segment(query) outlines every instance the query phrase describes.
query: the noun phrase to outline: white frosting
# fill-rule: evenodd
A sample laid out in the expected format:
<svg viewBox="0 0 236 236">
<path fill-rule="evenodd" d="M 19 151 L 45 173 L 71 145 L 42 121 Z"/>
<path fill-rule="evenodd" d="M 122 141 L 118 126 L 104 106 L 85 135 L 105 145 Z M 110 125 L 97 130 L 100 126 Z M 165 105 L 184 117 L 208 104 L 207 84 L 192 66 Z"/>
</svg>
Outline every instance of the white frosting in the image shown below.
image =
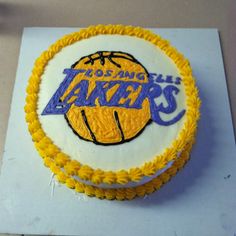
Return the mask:
<svg viewBox="0 0 236 236">
<path fill-rule="evenodd" d="M 161 153 L 166 147 L 170 146 L 173 141 L 177 136 L 183 124 L 185 117 L 173 125 L 167 126 L 160 126 L 153 122 L 145 128 L 141 135 L 131 141 L 122 144 L 109 146 L 97 145 L 91 142 L 85 141 L 76 136 L 68 125 L 63 115 L 40 115 L 52 96 L 55 92 L 64 78 L 63 69 L 68 68 L 82 57 L 100 51 L 122 51 L 133 55 L 138 61 L 142 63 L 149 72 L 166 75 L 172 75 L 176 77 L 180 76 L 177 68 L 173 62 L 158 48 L 145 40 L 129 36 L 113 35 L 100 35 L 84 40 L 75 43 L 64 48 L 50 60 L 44 72 L 40 86 L 38 106 L 38 113 L 43 129 L 46 133 L 62 151 L 83 164 L 89 165 L 93 168 L 100 168 L 104 170 L 113 170 L 128 169 L 134 167 L 140 166 L 146 162 L 151 161 L 153 157 Z M 169 120 L 177 115 L 181 110 L 185 108 L 185 97 L 184 90 L 182 85 L 178 85 L 180 91 L 176 97 L 177 105 L 176 111 L 169 115 L 162 114 L 163 120 Z M 158 103 L 162 102 L 166 104 L 165 98 L 158 98 Z"/>
<path fill-rule="evenodd" d="M 111 185 L 103 183 L 99 184 L 95 184 L 90 181 L 87 181 L 83 180 L 77 176 L 74 176 L 74 178 L 80 182 L 87 184 L 85 185 L 90 185 L 95 186 L 101 188 L 108 189 L 113 188 L 111 189 L 124 188 L 129 188 L 136 187 L 140 185 L 142 185 L 148 182 L 162 174 L 164 172 L 172 166 L 173 162 L 174 161 L 170 161 L 164 168 L 158 171 L 152 176 L 144 176 L 139 182 L 135 182 L 131 181 L 128 183 L 124 185 L 120 184 L 113 184 Z"/>
</svg>

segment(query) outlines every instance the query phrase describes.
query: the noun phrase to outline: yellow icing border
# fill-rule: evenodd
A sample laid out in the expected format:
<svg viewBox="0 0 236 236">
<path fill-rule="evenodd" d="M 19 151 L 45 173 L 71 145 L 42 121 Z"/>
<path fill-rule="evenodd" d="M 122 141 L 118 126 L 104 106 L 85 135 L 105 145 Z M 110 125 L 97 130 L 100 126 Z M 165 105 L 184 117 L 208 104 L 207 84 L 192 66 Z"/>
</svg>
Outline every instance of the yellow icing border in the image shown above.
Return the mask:
<svg viewBox="0 0 236 236">
<path fill-rule="evenodd" d="M 95 184 L 115 184 L 115 183 L 124 185 L 131 181 L 138 182 L 145 176 L 152 176 L 159 170 L 165 167 L 168 162 L 176 159 L 178 153 L 184 149 L 185 145 L 193 140 L 196 132 L 198 119 L 200 115 L 199 111 L 200 101 L 190 65 L 188 60 L 174 48 L 164 39 L 148 30 L 138 27 L 118 25 L 96 25 L 65 36 L 49 47 L 48 51 L 44 51 L 36 61 L 30 78 L 28 83 L 25 110 L 28 127 L 34 143 L 40 155 L 44 160 L 45 165 L 49 167 L 53 173 L 57 174 L 60 181 L 67 183 L 67 187 L 72 185 L 71 176 L 77 176 L 83 180 L 88 180 Z M 63 48 L 76 42 L 99 34 L 116 34 L 134 36 L 147 40 L 157 46 L 162 50 L 172 59 L 178 68 L 184 85 L 186 97 L 186 118 L 182 129 L 179 134 L 177 139 L 173 141 L 171 147 L 165 149 L 162 155 L 154 157 L 153 161 L 145 163 L 143 166 L 134 168 L 127 170 L 121 170 L 116 172 L 112 171 L 105 171 L 98 169 L 94 169 L 87 165 L 83 165 L 77 161 L 71 160 L 69 156 L 63 153 L 46 134 L 42 128 L 37 113 L 37 103 L 41 77 L 48 62 L 57 53 Z M 89 189 L 96 189 L 96 187 L 88 186 Z"/>
<path fill-rule="evenodd" d="M 89 196 L 92 197 L 96 196 L 97 198 L 111 200 L 131 200 L 137 197 L 142 197 L 146 195 L 150 194 L 157 190 L 161 188 L 161 186 L 170 180 L 174 176 L 175 176 L 178 171 L 181 170 L 188 160 L 189 161 L 191 148 L 194 140 L 190 140 L 192 141 L 186 145 L 180 156 L 173 164 L 172 166 L 160 175 L 154 178 L 149 182 L 139 186 L 130 188 L 106 189 L 84 184 L 78 181 L 69 176 L 67 176 L 61 171 L 58 172 L 57 168 L 53 169 L 51 165 L 49 167 L 53 173 L 57 175 L 57 178 L 60 183 L 64 183 L 69 188 L 73 189 L 77 192 L 84 193 Z"/>
</svg>

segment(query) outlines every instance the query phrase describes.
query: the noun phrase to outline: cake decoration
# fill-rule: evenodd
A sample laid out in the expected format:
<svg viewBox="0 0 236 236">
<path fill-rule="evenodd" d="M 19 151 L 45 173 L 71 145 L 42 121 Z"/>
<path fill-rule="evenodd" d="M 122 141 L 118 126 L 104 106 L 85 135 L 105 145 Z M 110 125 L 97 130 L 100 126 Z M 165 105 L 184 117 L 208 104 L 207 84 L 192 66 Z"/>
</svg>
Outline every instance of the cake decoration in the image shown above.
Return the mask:
<svg viewBox="0 0 236 236">
<path fill-rule="evenodd" d="M 152 120 L 159 125 L 170 125 L 176 122 L 183 117 L 185 110 L 180 111 L 177 115 L 168 121 L 164 121 L 161 117 L 161 113 L 170 114 L 174 112 L 177 106 L 175 96 L 179 93 L 179 89 L 176 85 L 172 85 L 172 76 L 167 76 L 166 82 L 169 83 L 163 88 L 150 77 L 146 69 L 134 57 L 129 54 L 121 52 L 104 52 L 100 51 L 82 58 L 72 65 L 72 69 L 65 69 L 66 78 L 63 81 L 43 111 L 41 115 L 58 114 L 64 114 L 69 125 L 77 135 L 85 140 L 92 141 L 97 144 L 113 144 L 128 141 L 140 134 L 147 124 Z M 158 106 L 156 101 L 160 96 L 164 96 L 168 105 L 166 107 L 161 102 Z M 176 83 L 180 84 L 179 76 Z"/>
<path fill-rule="evenodd" d="M 63 183 L 79 192 L 83 192 L 90 196 L 96 196 L 100 198 L 124 200 L 151 193 L 158 189 L 172 177 L 187 162 L 195 136 L 199 114 L 200 101 L 189 63 L 177 50 L 159 36 L 147 30 L 138 27 L 115 25 L 99 25 L 88 28 L 66 36 L 55 43 L 37 59 L 27 88 L 27 94 L 25 110 L 30 133 L 37 149 L 44 162 L 56 176 L 59 182 Z"/>
</svg>

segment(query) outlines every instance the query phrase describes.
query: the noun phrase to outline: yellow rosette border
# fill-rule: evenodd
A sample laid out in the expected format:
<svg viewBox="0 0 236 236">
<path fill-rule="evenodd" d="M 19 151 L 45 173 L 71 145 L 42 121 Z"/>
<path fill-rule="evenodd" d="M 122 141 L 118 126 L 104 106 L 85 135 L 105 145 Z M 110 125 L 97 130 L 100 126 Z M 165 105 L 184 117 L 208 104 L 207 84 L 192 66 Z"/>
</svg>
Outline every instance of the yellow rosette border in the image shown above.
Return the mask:
<svg viewBox="0 0 236 236">
<path fill-rule="evenodd" d="M 197 122 L 200 116 L 200 101 L 190 65 L 188 60 L 165 40 L 148 30 L 138 27 L 118 25 L 96 25 L 65 36 L 52 45 L 45 51 L 41 55 L 35 62 L 33 70 L 28 82 L 25 110 L 28 129 L 31 135 L 36 148 L 43 159 L 46 166 L 56 175 L 59 182 L 64 183 L 70 188 L 74 189 L 78 192 L 82 192 L 90 196 L 95 196 L 99 198 L 114 199 L 122 200 L 127 199 L 132 199 L 137 196 L 141 197 L 158 189 L 174 175 L 178 170 L 182 168 L 188 159 L 195 136 L 197 128 Z M 166 148 L 162 154 L 153 158 L 152 162 L 146 162 L 141 166 L 127 170 L 113 171 L 104 171 L 100 169 L 94 169 L 77 161 L 72 159 L 60 150 L 47 135 L 44 131 L 40 123 L 37 113 L 37 107 L 38 95 L 42 74 L 49 61 L 63 48 L 76 42 L 100 34 L 114 34 L 134 36 L 144 39 L 152 43 L 161 49 L 176 65 L 180 73 L 184 86 L 186 97 L 186 118 L 182 128 L 176 140 L 173 141 L 170 147 Z M 81 180 L 88 181 L 96 185 L 103 184 L 116 184 L 125 185 L 131 182 L 138 182 L 145 176 L 151 177 L 159 170 L 163 169 L 169 161 L 173 161 L 172 166 L 163 173 L 147 183 L 137 187 L 112 189 L 106 189 L 84 184 L 73 178 L 75 176 L 79 177 Z M 178 158 L 179 152 L 181 154 Z"/>
</svg>

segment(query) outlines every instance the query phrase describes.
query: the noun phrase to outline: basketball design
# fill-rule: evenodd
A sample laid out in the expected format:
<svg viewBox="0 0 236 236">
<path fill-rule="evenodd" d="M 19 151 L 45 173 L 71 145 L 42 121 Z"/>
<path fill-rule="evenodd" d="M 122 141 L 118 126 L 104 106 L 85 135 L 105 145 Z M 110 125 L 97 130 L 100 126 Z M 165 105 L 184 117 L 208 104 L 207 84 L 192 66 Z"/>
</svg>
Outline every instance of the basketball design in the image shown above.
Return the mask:
<svg viewBox="0 0 236 236">
<path fill-rule="evenodd" d="M 78 71 L 86 71 L 86 73 L 79 73 L 75 76 L 66 90 L 60 100 L 72 104 L 70 108 L 65 115 L 66 120 L 75 133 L 82 139 L 96 143 L 105 145 L 121 143 L 128 141 L 140 134 L 151 119 L 150 105 L 148 98 L 144 99 L 139 109 L 135 108 L 131 108 L 141 92 L 142 86 L 138 86 L 138 84 L 148 83 L 148 72 L 132 55 L 122 52 L 115 52 L 102 51 L 83 57 L 72 65 L 72 68 Z M 91 101 L 78 106 L 75 101 L 78 99 L 78 94 L 82 95 L 86 87 L 86 98 Z M 134 71 L 140 75 L 140 78 L 134 77 L 129 71 Z M 84 82 L 83 87 L 75 86 L 82 82 Z M 106 102 L 106 106 L 100 104 Z M 92 102 L 90 97 L 95 98 Z M 116 99 L 116 106 L 114 104 Z M 68 95 L 73 91 L 71 95 Z"/>
<path fill-rule="evenodd" d="M 200 101 L 189 61 L 164 39 L 154 33 L 139 27 L 116 25 L 97 25 L 66 35 L 59 39 L 40 55 L 35 62 L 26 90 L 25 117 L 30 135 L 36 149 L 43 160 L 44 164 L 54 174 L 50 181 L 54 184 L 54 179 L 79 193 L 84 193 L 89 196 L 95 196 L 100 199 L 130 200 L 136 197 L 142 197 L 157 190 L 174 176 L 188 161 L 195 138 L 199 116 Z"/>
</svg>

